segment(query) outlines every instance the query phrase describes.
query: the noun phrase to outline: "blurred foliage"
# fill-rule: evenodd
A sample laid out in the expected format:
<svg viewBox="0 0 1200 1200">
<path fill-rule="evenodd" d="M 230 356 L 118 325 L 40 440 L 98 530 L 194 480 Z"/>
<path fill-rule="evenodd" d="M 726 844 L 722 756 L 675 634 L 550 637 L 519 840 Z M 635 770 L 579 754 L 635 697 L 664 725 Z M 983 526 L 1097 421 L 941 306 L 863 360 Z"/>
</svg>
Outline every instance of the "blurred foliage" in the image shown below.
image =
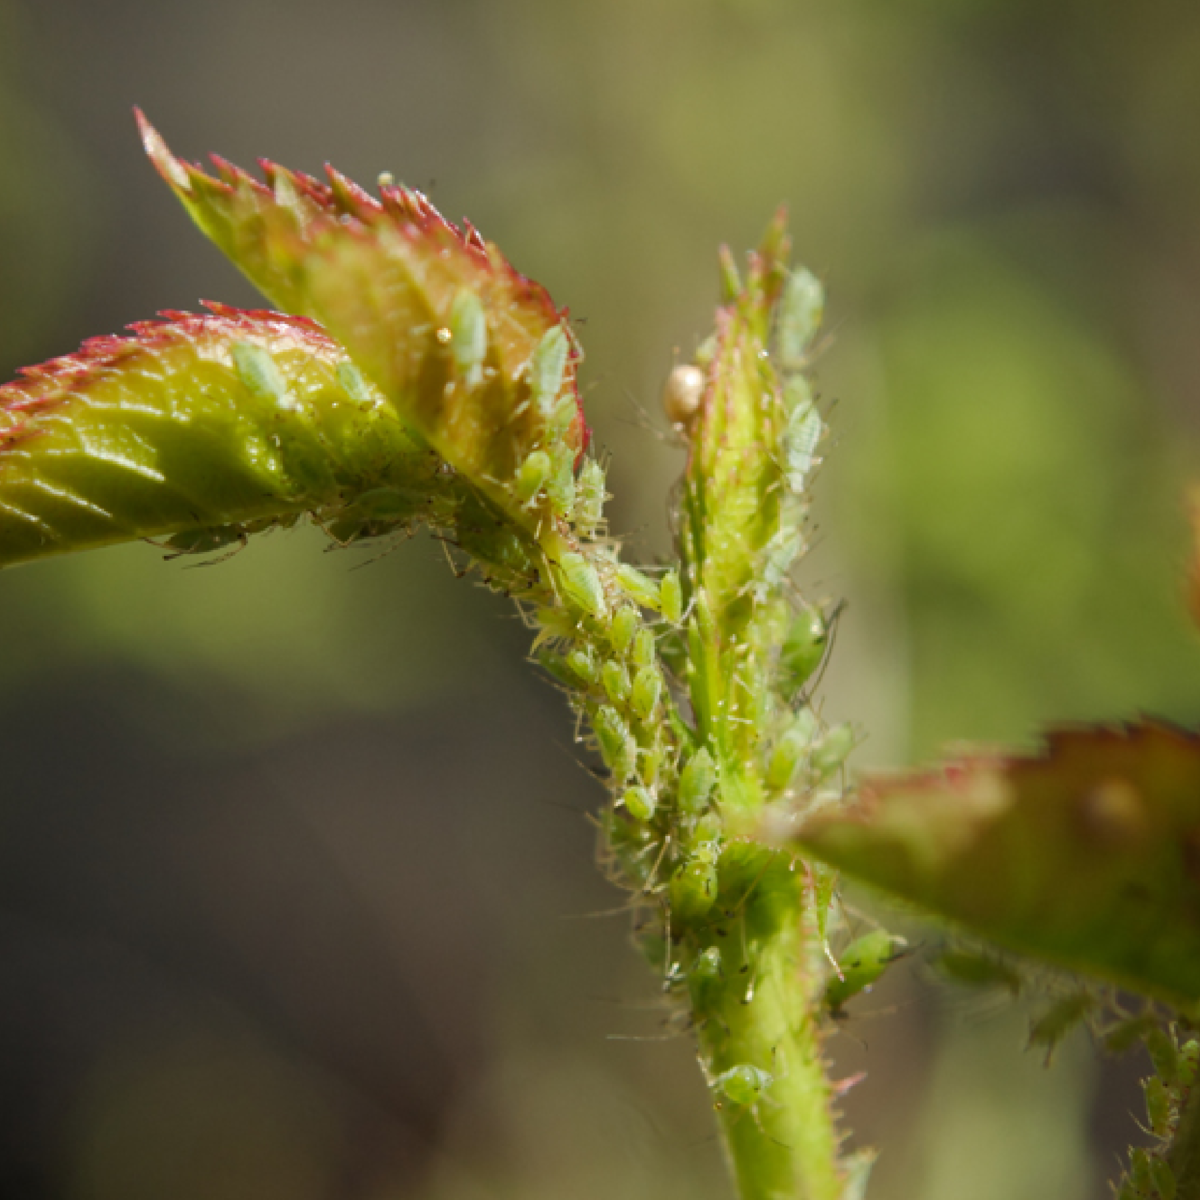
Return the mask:
<svg viewBox="0 0 1200 1200">
<path fill-rule="evenodd" d="M 676 348 L 686 358 L 706 329 L 715 294 L 714 245 L 749 246 L 778 202 L 790 204 L 799 257 L 828 282 L 834 338 L 819 367 L 840 442 L 824 471 L 823 545 L 805 571 L 819 593 L 849 596 L 828 685 L 836 716 L 870 714 L 872 759 L 929 756 L 949 737 L 1024 739 L 1038 720 L 1151 711 L 1185 721 L 1200 718 L 1197 645 L 1184 622 L 1182 480 L 1197 473 L 1200 404 L 1200 9 L 1168 0 L 1139 5 L 993 0 L 851 0 L 668 0 L 584 5 L 515 0 L 416 3 L 216 0 L 205 6 L 0 0 L 0 355 L 7 371 L 164 307 L 195 307 L 197 294 L 253 300 L 182 219 L 140 156 L 128 108 L 139 102 L 189 157 L 213 148 L 240 162 L 262 153 L 312 169 L 326 157 L 362 179 L 387 168 L 477 224 L 581 318 L 591 419 L 613 455 L 614 523 L 654 554 L 667 550 L 662 498 L 683 461 L 643 429 Z M 321 713 L 401 710 L 472 683 L 506 706 L 522 668 L 515 625 L 501 654 L 489 650 L 499 609 L 454 584 L 427 545 L 409 545 L 362 572 L 303 535 L 284 535 L 204 571 L 163 564 L 149 547 L 6 573 L 0 593 L 6 645 L 0 677 L 14 703 L 51 663 L 67 696 L 95 663 L 133 663 L 184 689 L 206 689 L 277 736 Z M 1074 1157 L 1088 1102 L 1080 1093 L 1045 1116 L 1046 1142 Z M 558 1163 L 494 1149 L 497 1175 L 573 1180 Z M 921 1183 L 891 1174 L 887 1123 L 879 1118 L 878 1196 L 922 1194 Z M 138 1082 L 86 1146 L 119 1133 Z M 877 1051 L 919 1019 L 903 1014 L 871 1036 Z M 532 1023 L 504 1043 L 513 1058 L 544 1036 Z M 955 1172 L 928 1159 L 915 1177 L 938 1180 Z M 539 1087 L 535 1080 L 519 1111 L 539 1112 Z M 986 1124 L 1000 1146 L 1001 1102 Z M 878 702 L 887 670 L 897 705 Z M 437 1194 L 478 1195 L 463 1181 Z"/>
</svg>

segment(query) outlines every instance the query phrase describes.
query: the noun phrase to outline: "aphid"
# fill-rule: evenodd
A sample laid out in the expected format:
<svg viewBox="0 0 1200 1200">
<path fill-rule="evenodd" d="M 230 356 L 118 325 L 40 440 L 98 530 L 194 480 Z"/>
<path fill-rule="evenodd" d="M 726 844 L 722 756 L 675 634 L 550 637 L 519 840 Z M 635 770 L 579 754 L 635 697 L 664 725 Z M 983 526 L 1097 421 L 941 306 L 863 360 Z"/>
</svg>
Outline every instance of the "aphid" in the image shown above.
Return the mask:
<svg viewBox="0 0 1200 1200">
<path fill-rule="evenodd" d="M 822 613 L 815 607 L 805 609 L 793 618 L 780 651 L 779 666 L 781 687 L 786 697 L 790 699 L 795 696 L 818 668 L 825 655 L 829 638 L 829 627 Z"/>
<path fill-rule="evenodd" d="M 1192 1038 L 1180 1048 L 1179 1077 L 1179 1086 L 1183 1088 L 1189 1088 L 1193 1086 L 1197 1077 L 1197 1068 L 1200 1063 L 1200 1042 Z"/>
<path fill-rule="evenodd" d="M 1110 1054 L 1119 1055 L 1125 1053 L 1136 1045 L 1144 1042 L 1147 1034 L 1160 1027 L 1160 1018 L 1154 1011 L 1148 1010 L 1120 1021 L 1105 1031 L 1103 1042 L 1105 1048 Z"/>
<path fill-rule="evenodd" d="M 803 547 L 803 537 L 801 531 L 795 528 L 785 528 L 776 533 L 767 544 L 764 551 L 764 559 L 760 574 L 763 589 L 777 588 L 784 580 Z"/>
<path fill-rule="evenodd" d="M 544 450 L 534 450 L 524 461 L 518 471 L 516 482 L 516 494 L 520 504 L 527 505 L 535 498 L 550 477 L 553 465 L 550 457 Z"/>
<path fill-rule="evenodd" d="M 722 958 L 720 949 L 715 946 L 708 946 L 693 962 L 688 972 L 687 981 L 693 1009 L 697 1010 L 710 1005 L 715 999 L 713 993 L 718 990 L 723 979 Z"/>
<path fill-rule="evenodd" d="M 574 519 L 581 532 L 586 536 L 593 536 L 602 519 L 604 502 L 607 498 L 605 487 L 605 472 L 598 462 L 589 458 L 584 464 L 576 486 L 576 501 L 574 513 Z"/>
<path fill-rule="evenodd" d="M 1160 1200 L 1175 1200 L 1178 1189 L 1178 1182 L 1170 1164 L 1164 1158 L 1156 1158 L 1151 1161 L 1150 1171 L 1154 1187 Z"/>
<path fill-rule="evenodd" d="M 751 1064 L 738 1064 L 715 1077 L 712 1082 L 713 1089 L 723 1100 L 745 1108 L 754 1108 L 774 1083 L 774 1076 L 769 1072 Z"/>
<path fill-rule="evenodd" d="M 571 512 L 575 503 L 576 487 L 574 475 L 574 454 L 565 443 L 559 442 L 554 444 L 550 452 L 552 468 L 545 485 L 547 495 L 555 512 L 564 517 Z"/>
<path fill-rule="evenodd" d="M 1046 1049 L 1046 1064 L 1050 1062 L 1055 1048 L 1068 1033 L 1087 1019 L 1096 1009 L 1098 1002 L 1095 996 L 1084 991 L 1063 995 L 1031 1023 L 1028 1045 L 1044 1045 Z"/>
<path fill-rule="evenodd" d="M 843 766 L 849 754 L 853 750 L 856 738 L 853 727 L 849 724 L 843 723 L 832 727 L 814 748 L 810 760 L 811 769 L 815 782 L 821 782 Z"/>
<path fill-rule="evenodd" d="M 591 647 L 586 645 L 571 650 L 566 659 L 566 666 L 578 680 L 588 686 L 594 686 L 599 678 L 599 668 L 595 654 Z"/>
<path fill-rule="evenodd" d="M 1155 1026 L 1147 1032 L 1144 1041 L 1157 1077 L 1166 1085 L 1174 1085 L 1178 1083 L 1180 1066 L 1180 1052 L 1174 1036 L 1159 1026 Z"/>
<path fill-rule="evenodd" d="M 659 585 L 647 575 L 633 567 L 621 563 L 617 569 L 617 579 L 621 586 L 632 600 L 641 607 L 659 611 L 661 604 Z"/>
<path fill-rule="evenodd" d="M 900 956 L 896 953 L 897 940 L 883 929 L 876 929 L 852 941 L 838 957 L 838 967 L 841 977 L 835 976 L 830 979 L 825 990 L 825 1005 L 835 1018 L 843 1015 L 844 1005 L 853 997 L 869 990 L 885 971 L 888 965 Z"/>
<path fill-rule="evenodd" d="M 939 971 L 952 982 L 969 987 L 986 988 L 1003 988 L 1015 998 L 1022 989 L 1023 981 L 1020 972 L 1006 961 L 993 955 L 965 950 L 948 950 L 938 958 L 936 965 Z"/>
<path fill-rule="evenodd" d="M 568 600 L 588 614 L 599 619 L 607 614 L 607 605 L 603 587 L 594 567 L 579 553 L 569 552 L 563 554 L 559 562 L 561 587 Z"/>
<path fill-rule="evenodd" d="M 482 303 L 475 291 L 465 288 L 458 292 L 452 305 L 449 320 L 449 327 L 451 331 L 451 351 L 456 364 L 465 376 L 468 386 L 476 386 L 482 378 L 482 368 L 487 356 L 488 338 L 487 322 Z"/>
<path fill-rule="evenodd" d="M 642 822 L 649 822 L 654 816 L 656 809 L 656 799 L 653 793 L 643 786 L 635 786 L 626 790 L 623 798 L 624 806 L 631 816 Z"/>
<path fill-rule="evenodd" d="M 690 815 L 698 815 L 707 805 L 716 783 L 716 766 L 708 750 L 702 746 L 690 759 L 681 772 L 678 788 L 678 801 L 681 811 Z"/>
<path fill-rule="evenodd" d="M 815 452 L 825 427 L 814 405 L 799 405 L 791 414 L 783 438 L 783 447 L 788 489 L 795 494 L 801 494 L 804 490 L 807 478 L 816 461 Z"/>
<path fill-rule="evenodd" d="M 613 703 L 617 705 L 623 704 L 628 700 L 630 695 L 631 683 L 628 671 L 621 663 L 613 660 L 607 660 L 603 666 L 601 676 L 605 692 Z"/>
<path fill-rule="evenodd" d="M 629 648 L 638 630 L 640 619 L 635 609 L 629 605 L 624 605 L 618 609 L 613 618 L 610 629 L 610 639 L 614 649 L 619 653 L 623 653 Z"/>
<path fill-rule="evenodd" d="M 630 704 L 633 711 L 638 717 L 644 720 L 649 718 L 658 704 L 662 688 L 662 677 L 657 668 L 650 666 L 639 669 L 633 680 Z"/>
<path fill-rule="evenodd" d="M 811 749 L 816 732 L 816 719 L 811 709 L 806 707 L 800 710 L 791 726 L 782 733 L 776 743 L 768 763 L 766 779 L 768 787 L 781 792 L 790 785 L 801 762 Z"/>
<path fill-rule="evenodd" d="M 807 350 L 823 318 L 824 304 L 824 290 L 819 280 L 808 270 L 801 268 L 792 271 L 785 285 L 776 311 L 776 343 L 780 366 L 786 371 L 799 370 L 805 363 Z"/>
<path fill-rule="evenodd" d="M 279 367 L 267 351 L 254 343 L 242 341 L 233 343 L 230 350 L 236 372 L 241 382 L 254 396 L 284 405 L 287 395 L 287 386 Z"/>
<path fill-rule="evenodd" d="M 1171 1136 L 1173 1123 L 1172 1098 L 1169 1089 L 1161 1078 L 1155 1076 L 1143 1081 L 1144 1097 L 1150 1130 L 1155 1136 L 1165 1140 Z"/>
<path fill-rule="evenodd" d="M 1131 1150 L 1130 1159 L 1130 1172 L 1127 1181 L 1131 1183 L 1136 1197 L 1140 1200 L 1151 1200 L 1156 1190 L 1154 1174 L 1151 1168 L 1151 1158 L 1145 1149 L 1138 1147 Z"/>
<path fill-rule="evenodd" d="M 630 734 L 628 727 L 616 710 L 605 704 L 597 710 L 592 719 L 593 727 L 601 753 L 615 780 L 622 781 L 632 774 L 636 758 L 636 746 Z"/>
<path fill-rule="evenodd" d="M 174 535 L 161 544 L 165 548 L 169 548 L 174 552 L 163 557 L 168 560 L 187 555 L 211 553 L 239 542 L 239 549 L 247 545 L 247 531 L 239 525 L 229 525 L 188 530 Z"/>
<path fill-rule="evenodd" d="M 338 363 L 335 370 L 338 381 L 351 400 L 359 404 L 378 406 L 383 399 L 380 393 L 370 385 L 355 363 L 346 359 Z"/>
<path fill-rule="evenodd" d="M 664 574 L 659 587 L 662 615 L 670 624 L 678 624 L 682 616 L 682 590 L 679 577 L 676 571 L 672 570 Z"/>
<path fill-rule="evenodd" d="M 570 347 L 568 335 L 561 325 L 556 325 L 543 336 L 531 356 L 529 367 L 529 380 L 533 402 L 539 413 L 546 419 L 554 413 L 555 403 L 563 384 Z"/>
<path fill-rule="evenodd" d="M 633 647 L 631 657 L 635 666 L 642 668 L 654 665 L 656 657 L 656 639 L 653 631 L 644 626 L 638 630 L 633 642 Z"/>
<path fill-rule="evenodd" d="M 706 382 L 704 373 L 697 366 L 690 364 L 675 365 L 668 376 L 663 388 L 662 403 L 667 418 L 674 426 L 686 426 L 700 409 Z"/>
<path fill-rule="evenodd" d="M 708 844 L 701 844 L 686 863 L 672 877 L 670 888 L 671 912 L 677 918 L 688 921 L 706 914 L 715 902 L 718 892 L 717 851 Z"/>
</svg>

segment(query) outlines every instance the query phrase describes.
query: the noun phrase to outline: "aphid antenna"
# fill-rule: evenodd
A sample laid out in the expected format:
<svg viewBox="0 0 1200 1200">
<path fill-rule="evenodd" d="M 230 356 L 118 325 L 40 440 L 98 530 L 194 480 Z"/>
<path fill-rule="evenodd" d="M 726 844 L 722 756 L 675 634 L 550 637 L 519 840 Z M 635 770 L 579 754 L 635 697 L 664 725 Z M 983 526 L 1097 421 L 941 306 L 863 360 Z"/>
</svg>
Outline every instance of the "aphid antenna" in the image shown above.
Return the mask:
<svg viewBox="0 0 1200 1200">
<path fill-rule="evenodd" d="M 237 536 L 237 545 L 214 558 L 183 564 L 183 569 L 194 569 L 211 567 L 226 562 L 242 552 L 248 546 L 249 538 L 243 529 Z M 188 551 L 180 551 L 176 553 L 164 556 L 164 560 L 169 560 L 186 555 Z"/>
<path fill-rule="evenodd" d="M 635 911 L 638 906 L 638 901 L 631 901 L 624 904 L 606 909 L 580 913 L 559 913 L 559 919 L 566 921 L 582 921 L 607 919 L 612 917 L 626 915 Z"/>
</svg>

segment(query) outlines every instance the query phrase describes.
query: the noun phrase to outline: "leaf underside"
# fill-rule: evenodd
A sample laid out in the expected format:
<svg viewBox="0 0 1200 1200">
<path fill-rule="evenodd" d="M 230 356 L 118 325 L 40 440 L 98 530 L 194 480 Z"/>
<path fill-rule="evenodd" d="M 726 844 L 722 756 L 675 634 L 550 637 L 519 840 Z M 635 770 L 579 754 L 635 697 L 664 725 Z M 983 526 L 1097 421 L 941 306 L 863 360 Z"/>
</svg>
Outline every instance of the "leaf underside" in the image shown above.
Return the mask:
<svg viewBox="0 0 1200 1200">
<path fill-rule="evenodd" d="M 1148 720 L 1123 726 L 1063 728 L 1049 734 L 1045 752 L 1036 758 L 973 753 L 929 771 L 876 778 L 863 784 L 850 809 L 820 811 L 792 821 L 786 837 L 848 873 L 1022 953 L 1100 977 L 1178 1005 L 1200 1001 L 1200 737 L 1163 723 Z"/>
<path fill-rule="evenodd" d="M 235 536 L 310 512 L 343 540 L 426 516 L 431 507 L 453 504 L 456 481 L 446 476 L 440 458 L 413 435 L 382 395 L 363 380 L 337 344 L 309 319 L 211 305 L 209 315 L 165 314 L 166 320 L 133 326 L 133 336 L 92 338 L 78 353 L 25 370 L 17 380 L 0 388 L 0 565 L 140 538 L 201 531 Z M 267 364 L 265 382 L 237 366 L 237 355 Z"/>
</svg>

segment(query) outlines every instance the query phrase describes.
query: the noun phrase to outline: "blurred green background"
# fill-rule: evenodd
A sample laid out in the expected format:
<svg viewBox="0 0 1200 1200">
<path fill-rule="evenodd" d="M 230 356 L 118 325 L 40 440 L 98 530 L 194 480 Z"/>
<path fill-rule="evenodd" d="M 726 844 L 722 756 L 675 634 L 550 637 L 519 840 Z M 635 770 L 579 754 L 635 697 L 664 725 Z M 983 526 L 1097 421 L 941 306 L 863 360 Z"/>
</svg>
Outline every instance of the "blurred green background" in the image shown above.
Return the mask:
<svg viewBox="0 0 1200 1200">
<path fill-rule="evenodd" d="M 258 300 L 180 213 L 141 155 L 129 109 L 141 104 L 179 152 L 318 169 L 326 158 L 366 183 L 385 169 L 473 221 L 583 322 L 589 418 L 612 461 L 613 523 L 646 560 L 669 551 L 664 498 L 682 463 L 656 412 L 662 377 L 706 333 L 714 300 L 716 244 L 751 245 L 779 201 L 789 205 L 799 257 L 828 282 L 830 335 L 816 368 L 835 434 L 819 481 L 818 542 L 801 579 L 816 597 L 849 599 L 825 689 L 828 713 L 864 724 L 863 765 L 919 761 L 953 738 L 1028 742 L 1039 722 L 1151 713 L 1200 721 L 1200 652 L 1183 619 L 1181 485 L 1200 460 L 1200 11 L 1193 3 L 999 0 L 620 0 L 584 5 L 552 0 L 207 0 L 0 0 L 0 377 L 161 309 Z M 434 1200 L 728 1197 L 690 1045 L 630 945 L 619 897 L 592 868 L 595 788 L 578 761 L 564 704 L 523 662 L 528 636 L 501 602 L 452 579 L 435 544 L 420 538 L 385 555 L 324 553 L 317 534 L 266 537 L 223 564 L 196 570 L 145 545 L 12 571 L 0 576 L 0 714 L 0 1194 L 24 1200 Z M 1021 1049 L 1024 1017 L 946 1001 L 929 986 L 917 951 L 829 1039 L 839 1072 L 869 1071 L 844 1104 L 858 1140 L 882 1147 L 872 1200 L 1099 1200 L 1136 1125 L 1138 1062 L 1097 1063 L 1083 1038 L 1064 1047 L 1050 1073 Z"/>
</svg>

